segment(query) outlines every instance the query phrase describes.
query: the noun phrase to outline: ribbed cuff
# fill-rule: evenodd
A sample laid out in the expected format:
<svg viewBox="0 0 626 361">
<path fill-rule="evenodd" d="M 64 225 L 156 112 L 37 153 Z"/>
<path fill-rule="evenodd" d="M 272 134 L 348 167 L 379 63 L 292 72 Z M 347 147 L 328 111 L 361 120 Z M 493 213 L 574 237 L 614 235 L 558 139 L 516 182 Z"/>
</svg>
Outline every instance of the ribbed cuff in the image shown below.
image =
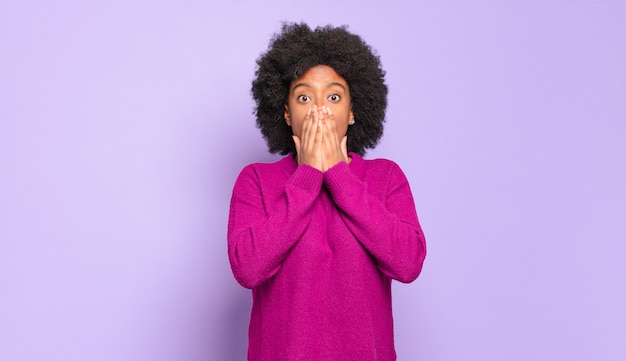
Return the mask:
<svg viewBox="0 0 626 361">
<path fill-rule="evenodd" d="M 350 169 L 348 164 L 344 162 L 340 162 L 335 165 L 327 170 L 323 175 L 325 184 L 331 193 L 334 193 L 343 187 L 353 184 L 354 182 L 359 180 L 355 176 Z"/>
<path fill-rule="evenodd" d="M 324 177 L 321 171 L 311 166 L 304 164 L 298 166 L 296 170 L 292 175 L 290 181 L 293 185 L 304 190 L 314 193 L 319 193 L 320 189 L 321 189 Z"/>
</svg>

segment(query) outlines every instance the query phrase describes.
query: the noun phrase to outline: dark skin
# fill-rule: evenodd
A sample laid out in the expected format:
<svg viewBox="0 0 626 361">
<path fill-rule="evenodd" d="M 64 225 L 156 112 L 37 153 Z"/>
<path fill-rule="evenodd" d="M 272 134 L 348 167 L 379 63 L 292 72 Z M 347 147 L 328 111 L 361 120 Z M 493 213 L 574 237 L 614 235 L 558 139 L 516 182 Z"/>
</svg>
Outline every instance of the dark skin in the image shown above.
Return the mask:
<svg viewBox="0 0 626 361">
<path fill-rule="evenodd" d="M 298 164 L 306 164 L 324 172 L 341 161 L 349 163 L 351 159 L 347 153 L 347 130 L 349 125 L 354 124 L 354 117 L 350 97 L 350 90 L 346 81 L 331 67 L 324 65 L 319 65 L 309 69 L 304 75 L 291 83 L 288 99 L 285 109 L 284 116 L 286 123 L 292 128 Z"/>
</svg>

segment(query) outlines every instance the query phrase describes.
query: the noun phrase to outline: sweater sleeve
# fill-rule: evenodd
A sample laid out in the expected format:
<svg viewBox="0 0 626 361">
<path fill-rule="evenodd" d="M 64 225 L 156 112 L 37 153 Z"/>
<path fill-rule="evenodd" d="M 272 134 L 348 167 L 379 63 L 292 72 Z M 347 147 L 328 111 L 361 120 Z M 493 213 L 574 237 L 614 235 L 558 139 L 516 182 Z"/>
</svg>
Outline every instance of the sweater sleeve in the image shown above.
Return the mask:
<svg viewBox="0 0 626 361">
<path fill-rule="evenodd" d="M 425 238 L 420 226 L 409 184 L 404 174 L 396 164 L 390 162 L 391 166 L 387 174 L 380 174 L 380 179 L 387 179 L 384 201 L 373 195 L 367 184 L 354 174 L 346 163 L 339 163 L 324 173 L 324 181 L 335 202 L 340 209 L 347 226 L 364 248 L 368 250 L 375 259 L 381 272 L 389 277 L 405 283 L 411 282 L 416 279 L 421 271 L 426 253 Z"/>
<path fill-rule="evenodd" d="M 299 240 L 311 221 L 310 210 L 321 189 L 323 176 L 320 171 L 308 166 L 299 166 L 293 174 L 285 181 L 265 179 L 264 187 L 279 187 L 278 192 L 273 189 L 262 189 L 258 173 L 252 165 L 242 170 L 235 184 L 231 200 L 228 225 L 228 253 L 232 271 L 237 281 L 246 288 L 254 288 L 270 278 L 279 271 L 282 261 L 294 244 Z M 268 194 L 279 194 L 270 199 Z"/>
</svg>

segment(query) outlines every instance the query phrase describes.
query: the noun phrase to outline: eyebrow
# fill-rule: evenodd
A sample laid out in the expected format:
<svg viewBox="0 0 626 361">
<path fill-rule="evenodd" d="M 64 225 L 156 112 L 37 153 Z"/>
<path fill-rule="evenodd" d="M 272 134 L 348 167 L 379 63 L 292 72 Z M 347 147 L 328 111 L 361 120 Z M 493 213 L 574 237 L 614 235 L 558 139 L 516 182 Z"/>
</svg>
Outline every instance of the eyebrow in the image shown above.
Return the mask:
<svg viewBox="0 0 626 361">
<path fill-rule="evenodd" d="M 341 87 L 344 91 L 346 90 L 346 86 L 340 83 L 336 82 L 331 82 L 326 85 L 326 89 L 327 88 L 334 86 L 338 86 Z M 308 83 L 298 83 L 293 87 L 292 92 L 295 92 L 296 89 L 300 87 L 307 87 L 311 88 L 312 86 Z"/>
</svg>

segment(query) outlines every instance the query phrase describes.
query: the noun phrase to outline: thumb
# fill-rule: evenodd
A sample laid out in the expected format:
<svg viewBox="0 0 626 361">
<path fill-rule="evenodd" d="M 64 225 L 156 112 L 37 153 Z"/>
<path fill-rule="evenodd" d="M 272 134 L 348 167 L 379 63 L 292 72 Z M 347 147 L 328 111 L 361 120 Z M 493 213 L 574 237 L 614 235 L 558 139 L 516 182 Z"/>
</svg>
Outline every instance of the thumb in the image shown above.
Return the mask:
<svg viewBox="0 0 626 361">
<path fill-rule="evenodd" d="M 292 136 L 295 146 L 296 152 L 299 156 L 300 152 L 300 140 L 298 136 L 294 135 Z"/>
<path fill-rule="evenodd" d="M 341 141 L 341 149 L 343 154 L 346 159 L 348 158 L 347 151 L 347 136 L 344 136 Z"/>
</svg>

